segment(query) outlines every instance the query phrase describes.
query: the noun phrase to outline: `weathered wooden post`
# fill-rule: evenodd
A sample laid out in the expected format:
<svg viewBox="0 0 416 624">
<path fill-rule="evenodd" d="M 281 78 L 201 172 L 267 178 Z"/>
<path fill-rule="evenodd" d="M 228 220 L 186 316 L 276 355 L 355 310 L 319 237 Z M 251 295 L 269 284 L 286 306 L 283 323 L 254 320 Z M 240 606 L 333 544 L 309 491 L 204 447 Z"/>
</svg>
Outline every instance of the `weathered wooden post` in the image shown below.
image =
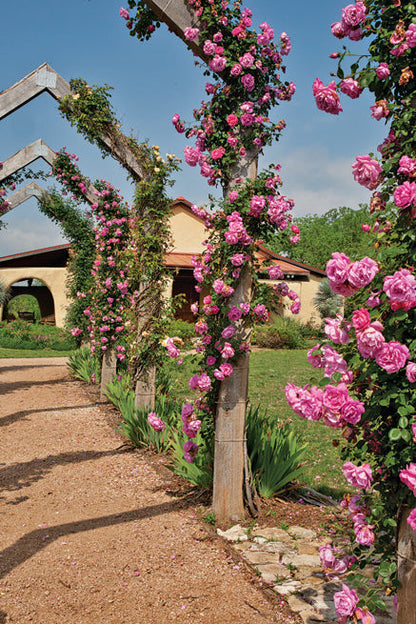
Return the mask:
<svg viewBox="0 0 416 624">
<path fill-rule="evenodd" d="M 214 470 L 213 510 L 218 521 L 223 522 L 236 521 L 244 516 L 243 491 L 245 418 L 248 386 L 249 354 L 242 354 L 233 366 L 233 374 L 221 382 L 215 421 L 215 445 Z M 174 33 L 178 36 L 203 60 L 207 58 L 197 38 L 191 42 L 185 38 L 185 28 L 198 27 L 198 20 L 189 4 L 184 0 L 145 0 L 148 7 L 152 9 L 159 19 L 165 22 Z M 257 175 L 257 162 L 258 150 L 254 148 L 245 157 L 240 159 L 233 171 L 229 185 L 224 188 L 224 198 L 228 195 L 233 186 L 235 179 L 255 179 Z M 230 299 L 230 305 L 236 305 L 251 300 L 252 280 L 250 267 L 247 267 L 241 274 L 233 295 Z"/>
<path fill-rule="evenodd" d="M 408 523 L 407 519 L 411 510 L 407 507 L 404 507 L 400 516 L 398 531 L 398 579 L 401 585 L 398 591 L 398 603 L 397 624 L 416 624 L 416 594 L 415 590 L 416 586 L 416 533 Z"/>
<path fill-rule="evenodd" d="M 100 395 L 100 401 L 107 401 L 107 398 L 105 394 L 105 391 L 108 385 L 113 379 L 116 374 L 117 359 L 115 350 L 110 348 L 104 352 L 104 355 L 102 361 L 101 372 Z"/>
</svg>

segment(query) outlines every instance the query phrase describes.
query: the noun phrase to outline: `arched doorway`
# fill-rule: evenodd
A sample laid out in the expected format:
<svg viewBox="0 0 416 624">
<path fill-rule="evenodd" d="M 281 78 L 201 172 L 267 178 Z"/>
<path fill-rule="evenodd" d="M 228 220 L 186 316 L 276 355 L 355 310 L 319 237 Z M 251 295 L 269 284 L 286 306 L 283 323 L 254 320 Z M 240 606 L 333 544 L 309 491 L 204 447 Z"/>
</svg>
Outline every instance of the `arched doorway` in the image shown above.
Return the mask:
<svg viewBox="0 0 416 624">
<path fill-rule="evenodd" d="M 17 318 L 35 322 L 38 321 L 45 324 L 55 325 L 56 323 L 54 299 L 51 292 L 47 285 L 42 281 L 36 278 L 28 277 L 15 282 L 7 288 L 8 300 L 4 307 L 2 316 L 4 320 L 13 320 Z M 33 303 L 37 302 L 37 306 Z"/>
</svg>

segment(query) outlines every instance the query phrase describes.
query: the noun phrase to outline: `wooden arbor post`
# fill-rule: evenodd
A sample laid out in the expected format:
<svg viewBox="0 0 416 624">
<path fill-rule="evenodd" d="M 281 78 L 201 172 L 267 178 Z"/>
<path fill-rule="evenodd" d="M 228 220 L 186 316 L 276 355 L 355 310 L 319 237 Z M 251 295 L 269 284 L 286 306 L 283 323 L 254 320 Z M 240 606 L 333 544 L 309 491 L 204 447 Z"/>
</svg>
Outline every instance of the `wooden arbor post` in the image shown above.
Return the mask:
<svg viewBox="0 0 416 624">
<path fill-rule="evenodd" d="M 400 520 L 398 530 L 398 543 L 397 547 L 398 553 L 398 579 L 401 585 L 398 591 L 398 601 L 397 624 L 416 624 L 416 595 L 415 591 L 416 585 L 416 533 L 407 522 L 407 519 L 411 510 L 405 507 L 400 515 Z"/>
<path fill-rule="evenodd" d="M 238 358 L 231 376 L 221 382 L 215 424 L 214 488 L 213 493 L 213 510 L 218 521 L 223 522 L 236 521 L 244 516 L 243 491 L 245 419 L 248 386 L 249 354 L 243 354 Z M 192 51 L 205 61 L 207 60 L 198 38 L 191 42 L 185 38 L 185 28 L 198 26 L 198 20 L 186 0 L 145 0 L 148 7 L 152 9 L 159 19 L 165 22 L 174 33 L 181 38 Z M 229 187 L 224 189 L 224 196 L 227 196 L 233 185 L 233 180 L 237 178 L 248 179 L 256 179 L 258 150 L 254 149 L 238 162 L 233 172 Z M 251 300 L 252 280 L 250 268 L 246 268 L 242 273 L 229 304 L 234 305 Z"/>
</svg>

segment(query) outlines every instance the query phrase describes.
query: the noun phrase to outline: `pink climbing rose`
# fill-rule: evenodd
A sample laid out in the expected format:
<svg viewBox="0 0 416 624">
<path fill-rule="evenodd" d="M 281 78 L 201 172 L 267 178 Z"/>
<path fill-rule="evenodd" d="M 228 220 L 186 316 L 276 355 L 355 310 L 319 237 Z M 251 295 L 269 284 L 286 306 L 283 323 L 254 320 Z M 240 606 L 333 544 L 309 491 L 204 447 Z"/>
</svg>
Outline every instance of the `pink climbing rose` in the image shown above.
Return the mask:
<svg viewBox="0 0 416 624">
<path fill-rule="evenodd" d="M 416 463 L 410 462 L 406 467 L 406 468 L 400 471 L 399 476 L 402 481 L 413 493 L 416 497 Z"/>
<path fill-rule="evenodd" d="M 371 467 L 366 462 L 360 466 L 356 466 L 351 462 L 349 461 L 343 464 L 343 473 L 348 482 L 354 487 L 367 490 L 371 489 L 371 483 L 373 479 Z"/>
<path fill-rule="evenodd" d="M 340 88 L 341 92 L 353 99 L 358 98 L 361 93 L 363 88 L 359 84 L 357 81 L 350 77 L 345 79 L 341 81 Z"/>
<path fill-rule="evenodd" d="M 360 155 L 356 157 L 356 161 L 352 166 L 354 179 L 363 186 L 371 190 L 375 189 L 380 182 L 380 177 L 382 169 L 378 162 L 370 157 L 369 155 Z"/>
<path fill-rule="evenodd" d="M 406 365 L 406 362 L 410 355 L 409 349 L 404 345 L 396 341 L 391 341 L 389 342 L 385 342 L 375 354 L 375 359 L 378 365 L 389 373 L 397 372 Z"/>
<path fill-rule="evenodd" d="M 385 80 L 390 74 L 390 71 L 387 62 L 383 62 L 377 67 L 376 72 L 377 77 L 381 80 Z"/>
<path fill-rule="evenodd" d="M 383 289 L 389 298 L 392 310 L 403 308 L 407 311 L 411 308 L 416 306 L 416 281 L 409 269 L 401 269 L 400 271 L 396 271 L 393 275 L 385 277 Z"/>
<path fill-rule="evenodd" d="M 396 206 L 403 209 L 408 207 L 413 204 L 416 204 L 416 182 L 405 181 L 403 184 L 398 186 L 395 190 L 393 196 Z"/>
<path fill-rule="evenodd" d="M 346 622 L 346 618 L 352 616 L 355 610 L 356 606 L 358 602 L 358 597 L 355 591 L 350 589 L 349 587 L 342 583 L 342 591 L 336 592 L 334 595 L 334 602 L 336 611 L 339 618 L 345 618 L 341 620 Z"/>
<path fill-rule="evenodd" d="M 336 85 L 335 81 L 330 82 L 326 87 L 322 81 L 317 78 L 314 82 L 312 91 L 315 98 L 316 104 L 318 109 L 332 114 L 339 114 L 342 110 L 339 96 L 336 90 Z"/>
</svg>

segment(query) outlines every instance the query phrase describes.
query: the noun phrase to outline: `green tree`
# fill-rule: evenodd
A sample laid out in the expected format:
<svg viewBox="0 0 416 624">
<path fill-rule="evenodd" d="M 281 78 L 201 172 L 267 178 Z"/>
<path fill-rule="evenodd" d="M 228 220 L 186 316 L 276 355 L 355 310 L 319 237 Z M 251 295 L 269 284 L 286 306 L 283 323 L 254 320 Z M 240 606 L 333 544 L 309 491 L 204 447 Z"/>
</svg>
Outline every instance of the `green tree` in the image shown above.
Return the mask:
<svg viewBox="0 0 416 624">
<path fill-rule="evenodd" d="M 324 278 L 321 282 L 313 299 L 314 306 L 319 312 L 322 319 L 329 317 L 335 317 L 336 314 L 340 312 L 343 302 L 343 300 L 341 296 L 334 293 L 330 287 L 328 278 Z"/>
<path fill-rule="evenodd" d="M 28 295 L 23 294 L 13 298 L 7 306 L 7 312 L 11 315 L 17 318 L 19 317 L 19 314 L 28 314 L 33 315 L 34 322 L 39 322 L 41 317 L 39 305 L 37 299 L 33 295 L 27 294 Z"/>
<path fill-rule="evenodd" d="M 269 239 L 267 243 L 276 253 L 281 253 L 294 260 L 325 270 L 326 264 L 334 251 L 342 251 L 352 259 L 359 259 L 371 253 L 371 242 L 368 233 L 362 230 L 361 224 L 370 223 L 370 213 L 367 205 L 361 203 L 358 209 L 343 207 L 332 209 L 322 215 L 312 214 L 301 217 L 294 218 L 293 223 L 300 228 L 300 242 L 296 244 L 291 244 L 289 239 L 290 235 Z"/>
</svg>

